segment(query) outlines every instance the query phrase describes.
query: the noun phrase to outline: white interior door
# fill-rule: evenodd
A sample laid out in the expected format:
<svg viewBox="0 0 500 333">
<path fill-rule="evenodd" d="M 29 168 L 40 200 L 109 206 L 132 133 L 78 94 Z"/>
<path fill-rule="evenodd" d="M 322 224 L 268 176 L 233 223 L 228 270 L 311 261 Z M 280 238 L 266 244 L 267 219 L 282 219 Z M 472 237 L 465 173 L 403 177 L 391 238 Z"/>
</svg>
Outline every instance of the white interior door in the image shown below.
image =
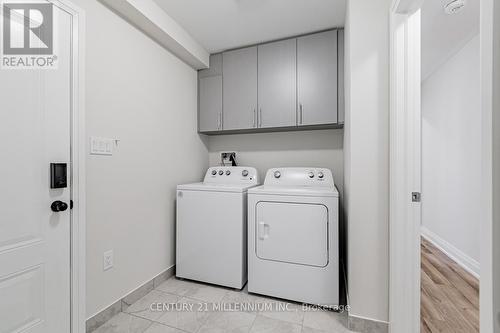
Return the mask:
<svg viewBox="0 0 500 333">
<path fill-rule="evenodd" d="M 2 161 L 0 165 L 0 182 L 2 189 L 0 193 L 0 333 L 25 332 L 70 333 L 70 235 L 71 211 L 69 207 L 64 211 L 56 212 L 51 210 L 52 202 L 60 201 L 70 205 L 70 187 L 71 171 L 70 164 L 71 84 L 71 16 L 54 6 L 54 36 L 57 47 L 58 69 L 0 69 L 0 149 Z M 66 188 L 50 189 L 50 163 L 66 163 L 68 184 Z"/>
<path fill-rule="evenodd" d="M 256 207 L 256 254 L 260 259 L 271 260 L 296 264 L 324 267 L 328 264 L 328 209 L 323 205 L 313 204 L 272 202 L 259 202 Z"/>
</svg>

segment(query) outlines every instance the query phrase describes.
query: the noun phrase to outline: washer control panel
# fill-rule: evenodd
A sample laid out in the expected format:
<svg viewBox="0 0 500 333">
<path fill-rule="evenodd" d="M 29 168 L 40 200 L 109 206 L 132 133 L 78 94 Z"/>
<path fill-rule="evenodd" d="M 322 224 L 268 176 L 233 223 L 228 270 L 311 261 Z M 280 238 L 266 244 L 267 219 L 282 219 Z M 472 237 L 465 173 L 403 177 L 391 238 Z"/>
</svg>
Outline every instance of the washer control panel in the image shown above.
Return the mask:
<svg viewBox="0 0 500 333">
<path fill-rule="evenodd" d="M 258 173 L 256 169 L 252 167 L 226 167 L 220 166 L 218 167 L 212 167 L 207 170 L 204 180 L 204 183 L 233 184 L 259 184 L 259 180 Z"/>
<path fill-rule="evenodd" d="M 273 168 L 268 170 L 264 183 L 264 185 L 275 186 L 310 186 L 327 187 L 334 188 L 334 182 L 331 170 L 324 168 Z"/>
</svg>

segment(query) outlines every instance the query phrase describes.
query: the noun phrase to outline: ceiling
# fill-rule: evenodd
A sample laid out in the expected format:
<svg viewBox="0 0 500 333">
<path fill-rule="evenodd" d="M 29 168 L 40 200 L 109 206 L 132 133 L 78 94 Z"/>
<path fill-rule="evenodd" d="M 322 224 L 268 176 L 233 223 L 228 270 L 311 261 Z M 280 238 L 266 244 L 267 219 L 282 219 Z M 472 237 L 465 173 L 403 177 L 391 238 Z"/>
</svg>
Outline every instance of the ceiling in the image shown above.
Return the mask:
<svg viewBox="0 0 500 333">
<path fill-rule="evenodd" d="M 424 80 L 464 46 L 471 39 L 479 33 L 480 17 L 479 18 L 480 0 L 468 0 L 464 9 L 458 13 L 453 15 L 449 15 L 444 12 L 444 5 L 452 0 L 425 0 L 422 9 L 422 80 Z"/>
<path fill-rule="evenodd" d="M 346 0 L 153 0 L 161 7 L 195 39 L 211 53 L 239 47 L 335 27 L 343 27 L 345 22 Z"/>
</svg>

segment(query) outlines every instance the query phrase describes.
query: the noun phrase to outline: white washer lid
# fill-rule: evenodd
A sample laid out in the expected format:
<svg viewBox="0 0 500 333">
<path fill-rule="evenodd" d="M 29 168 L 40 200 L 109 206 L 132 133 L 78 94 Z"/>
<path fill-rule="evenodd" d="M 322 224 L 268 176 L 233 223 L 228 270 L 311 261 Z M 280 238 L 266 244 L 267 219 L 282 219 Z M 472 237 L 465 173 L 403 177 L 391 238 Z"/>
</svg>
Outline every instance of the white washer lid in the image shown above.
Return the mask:
<svg viewBox="0 0 500 333">
<path fill-rule="evenodd" d="M 178 185 L 176 190 L 191 191 L 201 191 L 222 192 L 226 192 L 241 193 L 245 192 L 250 188 L 257 185 L 251 184 L 223 184 L 205 183 L 199 182 L 197 183 Z"/>
<path fill-rule="evenodd" d="M 296 186 L 292 187 L 282 186 L 268 186 L 264 185 L 249 189 L 247 194 L 270 195 L 295 196 L 303 196 L 326 197 L 339 197 L 339 193 L 336 187 L 332 188 L 313 187 L 307 186 L 301 186 L 303 187 Z"/>
</svg>

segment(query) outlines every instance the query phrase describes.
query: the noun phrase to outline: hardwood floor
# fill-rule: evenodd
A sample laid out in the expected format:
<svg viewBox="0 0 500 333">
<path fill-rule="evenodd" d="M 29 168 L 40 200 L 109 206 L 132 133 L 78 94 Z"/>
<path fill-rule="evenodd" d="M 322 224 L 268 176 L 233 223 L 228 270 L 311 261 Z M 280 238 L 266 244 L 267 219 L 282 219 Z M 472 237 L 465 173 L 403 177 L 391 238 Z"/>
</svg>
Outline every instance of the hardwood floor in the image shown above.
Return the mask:
<svg viewBox="0 0 500 333">
<path fill-rule="evenodd" d="M 428 332 L 432 333 L 439 332 L 479 332 L 479 281 L 471 275 L 429 242 L 422 237 L 421 251 L 421 332 Z"/>
</svg>

